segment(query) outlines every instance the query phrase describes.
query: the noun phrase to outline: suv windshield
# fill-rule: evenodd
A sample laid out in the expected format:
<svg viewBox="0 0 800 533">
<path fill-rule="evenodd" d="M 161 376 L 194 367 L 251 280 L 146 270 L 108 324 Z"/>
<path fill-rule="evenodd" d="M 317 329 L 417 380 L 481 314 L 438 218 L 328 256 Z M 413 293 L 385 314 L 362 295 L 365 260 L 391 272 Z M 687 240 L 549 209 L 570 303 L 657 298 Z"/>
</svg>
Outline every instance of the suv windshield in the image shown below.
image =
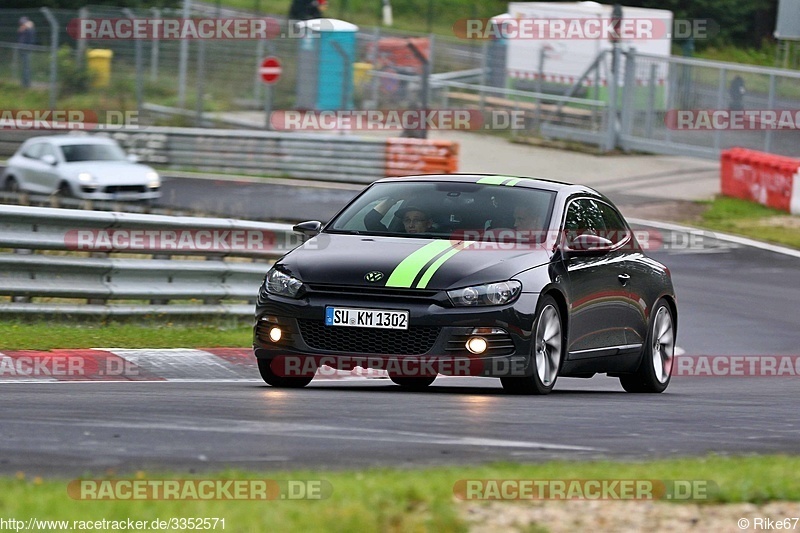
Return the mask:
<svg viewBox="0 0 800 533">
<path fill-rule="evenodd" d="M 428 238 L 451 238 L 454 234 L 463 234 L 467 240 L 480 240 L 485 231 L 511 230 L 542 233 L 548 226 L 556 194 L 552 191 L 522 187 L 515 187 L 456 182 L 389 182 L 375 184 L 357 198 L 326 228 L 327 232 L 407 236 L 420 236 Z"/>
<path fill-rule="evenodd" d="M 66 162 L 93 161 L 126 161 L 125 153 L 117 145 L 103 144 L 69 144 L 60 146 Z"/>
</svg>

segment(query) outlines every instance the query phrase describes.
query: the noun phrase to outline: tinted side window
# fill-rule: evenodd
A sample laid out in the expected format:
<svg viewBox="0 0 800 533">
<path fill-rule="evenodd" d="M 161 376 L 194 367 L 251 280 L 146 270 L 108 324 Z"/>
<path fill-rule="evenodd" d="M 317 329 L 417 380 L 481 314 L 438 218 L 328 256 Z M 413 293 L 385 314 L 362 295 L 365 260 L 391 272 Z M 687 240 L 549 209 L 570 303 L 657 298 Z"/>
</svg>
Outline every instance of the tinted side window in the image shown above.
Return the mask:
<svg viewBox="0 0 800 533">
<path fill-rule="evenodd" d="M 603 213 L 598 203 L 590 199 L 579 199 L 571 203 L 567 212 L 565 223 L 565 229 L 570 236 L 575 236 L 590 233 L 596 235 L 603 235 L 606 229 Z"/>
<path fill-rule="evenodd" d="M 607 231 L 607 235 L 603 235 L 615 244 L 620 242 L 626 238 L 628 234 L 628 230 L 621 215 L 613 208 L 609 205 L 604 203 L 600 203 L 605 226 Z"/>
<path fill-rule="evenodd" d="M 57 159 L 57 155 L 55 149 L 50 144 L 46 143 L 42 143 L 38 145 L 41 147 L 41 151 L 39 155 L 39 159 L 47 155 L 51 155 Z"/>
<path fill-rule="evenodd" d="M 42 154 L 42 149 L 43 143 L 34 143 L 27 147 L 22 153 L 23 156 L 32 159 L 39 159 Z"/>
</svg>

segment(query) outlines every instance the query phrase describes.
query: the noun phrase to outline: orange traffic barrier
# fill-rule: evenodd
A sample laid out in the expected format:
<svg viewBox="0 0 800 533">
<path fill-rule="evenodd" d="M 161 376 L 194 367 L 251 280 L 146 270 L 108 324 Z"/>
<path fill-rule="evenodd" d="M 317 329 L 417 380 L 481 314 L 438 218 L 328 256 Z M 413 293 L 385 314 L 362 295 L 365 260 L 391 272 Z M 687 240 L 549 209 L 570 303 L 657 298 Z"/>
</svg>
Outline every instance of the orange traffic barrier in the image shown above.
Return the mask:
<svg viewBox="0 0 800 533">
<path fill-rule="evenodd" d="M 795 214 L 800 214 L 800 160 L 788 157 L 739 148 L 732 148 L 721 153 L 721 190 L 723 195 L 757 202 L 763 205 Z"/>
<path fill-rule="evenodd" d="M 458 143 L 450 141 L 403 138 L 391 138 L 386 140 L 386 176 L 400 176 L 420 174 L 441 174 L 457 172 L 458 168 Z"/>
</svg>

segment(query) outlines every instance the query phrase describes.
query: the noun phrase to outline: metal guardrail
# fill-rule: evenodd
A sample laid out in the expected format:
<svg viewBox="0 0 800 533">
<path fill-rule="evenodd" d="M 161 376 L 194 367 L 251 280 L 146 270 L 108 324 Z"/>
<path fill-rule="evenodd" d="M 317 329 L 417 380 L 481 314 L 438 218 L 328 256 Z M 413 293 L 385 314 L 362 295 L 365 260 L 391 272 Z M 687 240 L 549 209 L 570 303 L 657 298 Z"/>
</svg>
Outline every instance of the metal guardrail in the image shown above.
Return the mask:
<svg viewBox="0 0 800 533">
<path fill-rule="evenodd" d="M 348 135 L 292 133 L 263 131 L 187 128 L 144 127 L 102 130 L 101 134 L 115 138 L 129 152 L 137 155 L 145 163 L 181 169 L 265 175 L 318 180 L 369 183 L 385 176 L 386 166 L 386 140 Z M 26 138 L 42 135 L 67 133 L 62 130 L 9 130 L 4 132 L 0 144 L 0 156 L 10 156 Z"/>
<path fill-rule="evenodd" d="M 214 218 L 180 217 L 0 205 L 0 298 L 0 314 L 40 314 L 63 313 L 81 315 L 250 315 L 261 282 L 269 267 L 269 260 L 279 257 L 302 242 L 289 225 Z"/>
</svg>

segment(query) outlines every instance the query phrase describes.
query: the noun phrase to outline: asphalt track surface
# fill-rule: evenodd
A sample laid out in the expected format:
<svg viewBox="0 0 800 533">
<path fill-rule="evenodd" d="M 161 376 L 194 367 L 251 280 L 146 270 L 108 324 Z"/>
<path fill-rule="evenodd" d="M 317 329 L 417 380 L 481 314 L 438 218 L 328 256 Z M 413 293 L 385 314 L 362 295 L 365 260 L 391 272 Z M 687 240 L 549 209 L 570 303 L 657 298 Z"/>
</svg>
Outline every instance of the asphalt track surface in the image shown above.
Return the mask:
<svg viewBox="0 0 800 533">
<path fill-rule="evenodd" d="M 228 467 L 278 469 L 315 467 L 418 466 L 506 460 L 533 461 L 556 458 L 572 460 L 598 458 L 635 459 L 706 454 L 800 452 L 800 388 L 796 377 L 676 377 L 664 395 L 634 395 L 623 392 L 616 379 L 598 376 L 589 380 L 561 379 L 550 397 L 520 397 L 505 394 L 497 380 L 482 378 L 439 378 L 426 393 L 404 392 L 387 380 L 316 381 L 303 390 L 279 390 L 266 386 L 253 375 L 253 381 L 40 383 L 0 383 L 0 472 L 60 475 L 143 469 L 198 471 Z M 679 300 L 678 344 L 690 355 L 793 355 L 798 353 L 798 303 L 800 299 L 800 259 L 708 239 L 701 250 L 676 249 L 651 253 L 671 268 Z"/>
</svg>

